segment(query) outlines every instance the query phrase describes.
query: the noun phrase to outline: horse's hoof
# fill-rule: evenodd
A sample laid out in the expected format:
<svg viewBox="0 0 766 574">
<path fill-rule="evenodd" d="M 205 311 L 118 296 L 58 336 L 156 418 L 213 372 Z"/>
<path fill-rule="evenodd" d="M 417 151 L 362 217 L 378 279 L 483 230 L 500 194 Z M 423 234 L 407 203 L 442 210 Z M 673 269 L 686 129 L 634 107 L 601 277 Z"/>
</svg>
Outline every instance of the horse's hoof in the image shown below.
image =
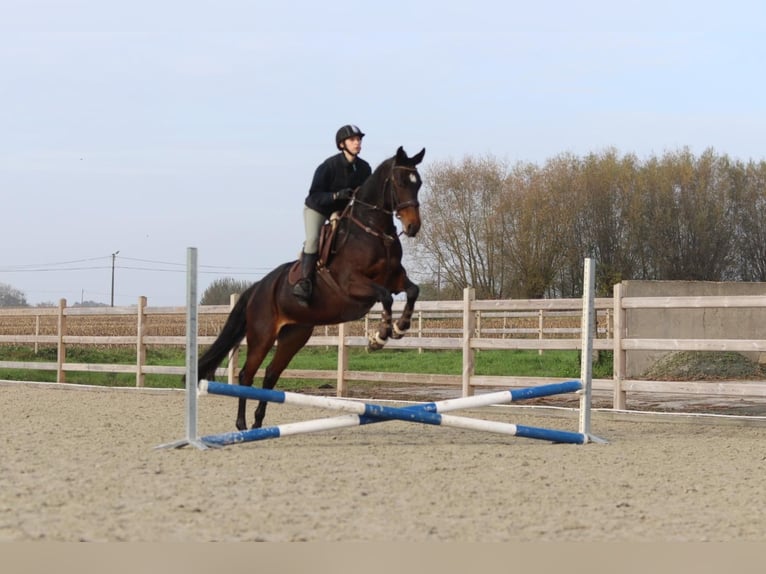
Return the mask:
<svg viewBox="0 0 766 574">
<path fill-rule="evenodd" d="M 375 333 L 375 335 L 370 335 L 368 339 L 368 349 L 373 351 L 382 349 L 385 345 L 386 341 L 380 337 L 379 333 Z"/>
<path fill-rule="evenodd" d="M 408 329 L 400 329 L 396 323 L 394 323 L 392 333 L 390 338 L 397 339 L 397 340 L 403 338 L 406 333 Z"/>
</svg>

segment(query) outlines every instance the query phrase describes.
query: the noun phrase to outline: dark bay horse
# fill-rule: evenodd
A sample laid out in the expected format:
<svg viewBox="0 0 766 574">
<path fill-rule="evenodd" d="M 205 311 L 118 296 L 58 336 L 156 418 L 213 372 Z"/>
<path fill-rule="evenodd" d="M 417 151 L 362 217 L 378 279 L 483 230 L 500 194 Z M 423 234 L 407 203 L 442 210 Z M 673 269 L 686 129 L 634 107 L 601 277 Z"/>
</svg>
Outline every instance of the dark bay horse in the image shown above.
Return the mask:
<svg viewBox="0 0 766 574">
<path fill-rule="evenodd" d="M 400 219 L 403 234 L 411 237 L 416 235 L 421 225 L 418 196 L 422 181 L 416 167 L 424 158 L 425 148 L 410 159 L 400 146 L 395 155 L 381 163 L 358 190 L 339 220 L 332 254 L 326 266 L 320 263 L 310 306 L 303 306 L 293 294 L 289 279 L 292 262 L 277 267 L 242 293 L 229 315 L 219 336 L 199 359 L 198 374 L 201 379 L 214 380 L 215 371 L 231 350 L 246 337 L 247 355 L 244 367 L 239 374 L 239 384 L 251 386 L 256 372 L 276 341 L 277 345 L 272 361 L 265 369 L 263 388 L 272 389 L 292 358 L 308 341 L 316 325 L 336 324 L 362 318 L 376 302 L 381 302 L 383 310 L 380 326 L 370 338 L 369 348 L 380 350 L 388 338 L 401 338 L 409 328 L 419 289 L 408 277 L 402 263 L 402 249 L 393 217 Z M 392 319 L 393 294 L 406 293 L 406 302 L 401 317 L 394 323 Z M 239 399 L 236 425 L 239 430 L 246 430 L 246 399 Z M 258 402 L 253 428 L 261 427 L 265 416 L 267 402 Z"/>
</svg>

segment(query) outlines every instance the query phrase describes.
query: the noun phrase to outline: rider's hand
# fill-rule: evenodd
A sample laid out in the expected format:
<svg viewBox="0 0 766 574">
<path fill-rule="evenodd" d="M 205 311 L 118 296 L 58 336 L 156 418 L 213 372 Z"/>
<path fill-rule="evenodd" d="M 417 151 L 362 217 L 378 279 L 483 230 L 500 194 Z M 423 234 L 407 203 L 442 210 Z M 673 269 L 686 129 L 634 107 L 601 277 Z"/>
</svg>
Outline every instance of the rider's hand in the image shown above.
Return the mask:
<svg viewBox="0 0 766 574">
<path fill-rule="evenodd" d="M 333 200 L 350 200 L 352 197 L 352 189 L 349 188 L 345 188 L 333 193 Z"/>
</svg>

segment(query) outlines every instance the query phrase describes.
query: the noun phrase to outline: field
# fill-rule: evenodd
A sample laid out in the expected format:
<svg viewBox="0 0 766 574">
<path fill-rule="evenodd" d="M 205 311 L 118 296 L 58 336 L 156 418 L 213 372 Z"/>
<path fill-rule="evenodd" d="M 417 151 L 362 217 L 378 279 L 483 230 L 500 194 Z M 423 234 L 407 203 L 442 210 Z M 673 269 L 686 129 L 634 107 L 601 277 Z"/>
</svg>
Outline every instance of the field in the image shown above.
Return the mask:
<svg viewBox="0 0 766 574">
<path fill-rule="evenodd" d="M 136 315 L 69 315 L 66 320 L 66 334 L 76 336 L 137 336 Z M 0 335 L 57 335 L 57 319 L 56 315 L 26 316 L 0 314 Z M 536 337 L 537 333 L 509 333 L 513 329 L 536 329 L 540 326 L 537 316 L 523 316 L 507 314 L 501 317 L 483 315 L 479 323 L 484 337 L 508 336 L 519 337 Z M 186 319 L 183 313 L 167 314 L 148 314 L 144 328 L 146 336 L 184 336 Z M 421 326 L 431 336 L 457 336 L 462 326 L 462 318 L 458 316 L 449 317 L 424 314 Z M 214 336 L 219 333 L 226 319 L 226 314 L 200 313 L 198 317 L 198 336 Z M 545 329 L 578 329 L 580 324 L 580 315 L 545 315 Z M 365 321 L 361 320 L 347 324 L 349 334 L 355 336 L 364 335 Z M 337 325 L 315 328 L 315 334 L 336 335 L 338 330 Z M 605 315 L 598 315 L 598 327 L 602 333 L 608 329 L 608 321 Z M 413 319 L 412 333 L 416 335 L 419 324 L 417 311 Z M 372 318 L 369 325 L 374 325 L 378 318 Z M 557 334 L 548 334 L 548 338 L 555 338 Z M 497 333 L 501 330 L 507 330 L 507 334 Z"/>
<path fill-rule="evenodd" d="M 137 336 L 137 321 L 135 316 L 127 315 L 85 315 L 85 316 L 67 316 L 66 334 L 76 336 Z M 57 316 L 40 316 L 38 322 L 35 316 L 0 316 L 0 335 L 57 335 Z M 186 317 L 182 314 L 148 315 L 145 327 L 145 336 L 184 336 Z M 225 315 L 201 315 L 198 323 L 200 336 L 214 336 L 220 331 L 225 320 Z"/>
</svg>

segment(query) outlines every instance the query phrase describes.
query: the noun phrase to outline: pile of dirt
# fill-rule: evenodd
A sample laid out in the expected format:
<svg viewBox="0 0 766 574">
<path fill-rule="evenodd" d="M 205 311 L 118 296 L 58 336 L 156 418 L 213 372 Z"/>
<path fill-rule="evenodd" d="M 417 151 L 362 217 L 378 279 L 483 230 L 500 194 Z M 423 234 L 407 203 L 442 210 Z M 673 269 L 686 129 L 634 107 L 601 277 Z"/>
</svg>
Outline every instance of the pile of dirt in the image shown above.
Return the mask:
<svg viewBox="0 0 766 574">
<path fill-rule="evenodd" d="M 738 380 L 757 380 L 766 378 L 766 366 L 751 360 L 738 352 L 715 352 L 685 351 L 669 353 L 658 361 L 643 374 L 642 378 L 649 380 L 676 381 Z"/>
</svg>

